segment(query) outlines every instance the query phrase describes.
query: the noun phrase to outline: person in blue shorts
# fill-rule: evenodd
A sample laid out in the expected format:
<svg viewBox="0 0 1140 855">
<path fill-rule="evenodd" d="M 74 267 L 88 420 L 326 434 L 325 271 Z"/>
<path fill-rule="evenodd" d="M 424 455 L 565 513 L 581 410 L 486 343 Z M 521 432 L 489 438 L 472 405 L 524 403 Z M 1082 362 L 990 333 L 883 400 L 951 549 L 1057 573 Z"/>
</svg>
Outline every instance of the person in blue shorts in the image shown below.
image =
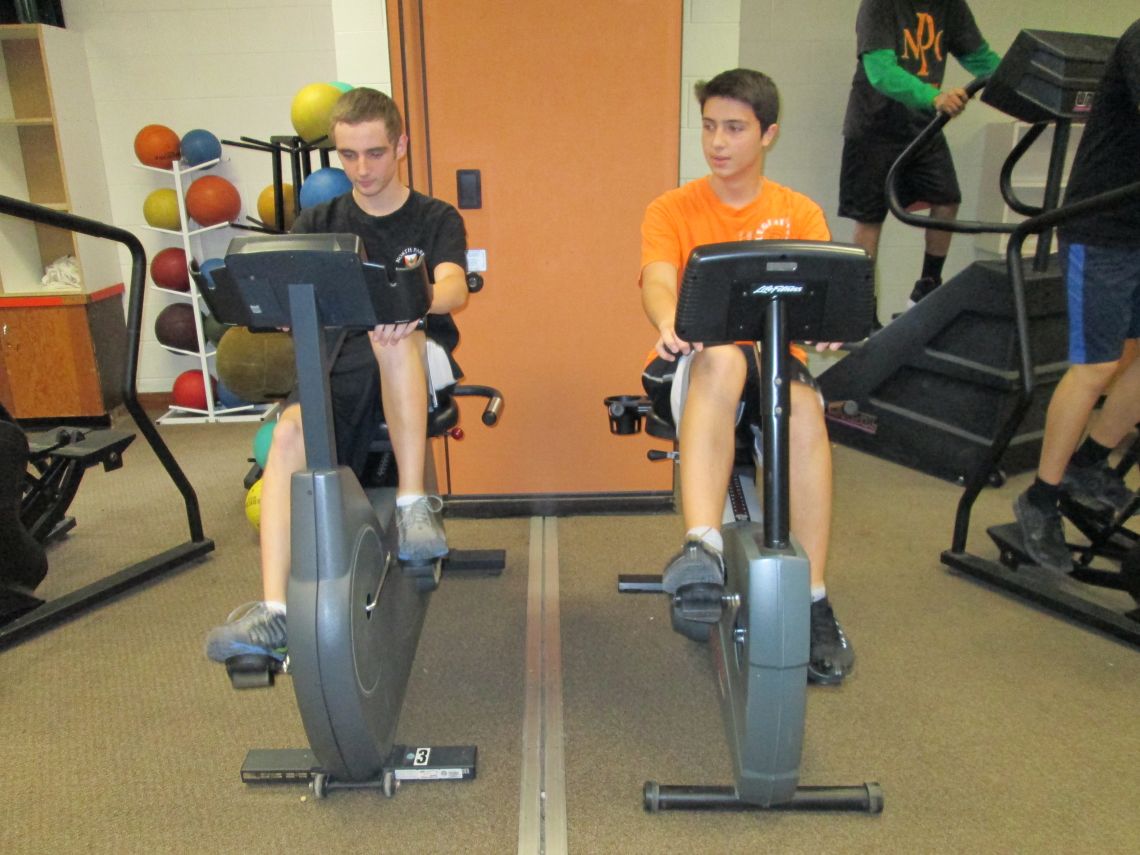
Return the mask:
<svg viewBox="0 0 1140 855">
<path fill-rule="evenodd" d="M 1073 571 L 1072 555 L 1065 542 L 1058 500 L 1062 490 L 1106 512 L 1120 512 L 1134 495 L 1107 462 L 1110 453 L 1140 420 L 1140 361 L 1134 360 L 1121 370 L 1126 341 L 1140 339 L 1140 195 L 1121 207 L 1099 210 L 1059 228 L 1059 254 L 1068 294 L 1070 367 L 1059 382 L 1048 407 L 1041 455 L 1034 483 L 1014 501 L 1014 508 L 1028 554 L 1044 569 L 1061 575 Z M 1126 30 L 1111 53 L 1071 170 L 1065 201 L 1068 205 L 1140 180 L 1140 23 L 1139 19 Z M 1092 411 L 1107 389 L 1108 395 L 1096 418 L 1089 424 Z"/>
</svg>

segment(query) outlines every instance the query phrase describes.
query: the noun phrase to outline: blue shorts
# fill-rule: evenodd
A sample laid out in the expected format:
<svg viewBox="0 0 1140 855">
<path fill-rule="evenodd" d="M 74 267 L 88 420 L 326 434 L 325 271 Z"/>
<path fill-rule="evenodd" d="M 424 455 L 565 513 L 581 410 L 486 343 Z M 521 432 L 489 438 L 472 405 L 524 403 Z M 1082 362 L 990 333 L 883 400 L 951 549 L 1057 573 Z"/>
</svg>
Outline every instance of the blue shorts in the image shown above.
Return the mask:
<svg viewBox="0 0 1140 855">
<path fill-rule="evenodd" d="M 1093 364 L 1117 361 L 1121 356 L 1126 339 L 1140 338 L 1140 248 L 1097 246 L 1059 241 L 1059 252 L 1062 270 L 1066 283 L 1069 324 L 1069 362 L 1076 364 Z"/>
</svg>

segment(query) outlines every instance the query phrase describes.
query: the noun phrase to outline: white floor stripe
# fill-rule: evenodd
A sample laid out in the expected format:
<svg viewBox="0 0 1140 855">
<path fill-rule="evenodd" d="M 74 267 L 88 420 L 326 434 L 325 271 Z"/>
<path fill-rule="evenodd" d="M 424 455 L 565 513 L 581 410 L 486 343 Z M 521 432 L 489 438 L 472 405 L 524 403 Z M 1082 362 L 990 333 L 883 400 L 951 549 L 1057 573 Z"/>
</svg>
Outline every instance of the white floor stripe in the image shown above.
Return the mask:
<svg viewBox="0 0 1140 855">
<path fill-rule="evenodd" d="M 554 518 L 533 517 L 531 521 L 528 575 L 525 708 L 523 727 L 523 757 L 520 796 L 518 855 L 563 855 L 567 850 L 563 750 L 562 673 L 559 608 L 557 522 Z"/>
</svg>

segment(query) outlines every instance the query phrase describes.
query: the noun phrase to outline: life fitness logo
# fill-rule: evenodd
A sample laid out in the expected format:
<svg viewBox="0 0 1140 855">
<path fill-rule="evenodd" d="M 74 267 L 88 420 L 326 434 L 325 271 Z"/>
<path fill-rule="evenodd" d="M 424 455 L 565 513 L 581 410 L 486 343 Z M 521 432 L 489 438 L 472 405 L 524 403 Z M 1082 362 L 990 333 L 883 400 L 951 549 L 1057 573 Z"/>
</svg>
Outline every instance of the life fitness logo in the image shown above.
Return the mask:
<svg viewBox="0 0 1140 855">
<path fill-rule="evenodd" d="M 941 46 L 942 31 L 936 29 L 933 16 L 928 13 L 917 13 L 917 23 L 914 31 L 904 28 L 903 32 L 904 40 L 904 50 L 903 59 L 917 59 L 921 61 L 921 65 L 916 74 L 920 77 L 928 76 L 927 52 L 932 49 L 937 60 L 941 62 L 943 58 Z"/>
</svg>

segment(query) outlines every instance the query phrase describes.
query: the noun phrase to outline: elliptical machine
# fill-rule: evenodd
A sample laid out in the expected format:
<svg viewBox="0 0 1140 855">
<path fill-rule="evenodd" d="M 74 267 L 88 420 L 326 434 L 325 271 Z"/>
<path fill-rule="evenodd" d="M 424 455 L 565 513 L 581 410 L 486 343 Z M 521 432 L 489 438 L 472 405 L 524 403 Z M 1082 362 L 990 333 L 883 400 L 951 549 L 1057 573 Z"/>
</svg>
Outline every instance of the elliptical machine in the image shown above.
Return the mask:
<svg viewBox="0 0 1140 855">
<path fill-rule="evenodd" d="M 844 810 L 881 813 L 884 793 L 876 782 L 846 787 L 799 786 L 799 765 L 803 740 L 810 641 L 810 566 L 804 550 L 790 537 L 788 509 L 788 420 L 790 401 L 786 364 L 788 341 L 850 341 L 864 338 L 872 328 L 873 270 L 865 251 L 852 245 L 803 241 L 747 241 L 707 245 L 694 249 L 685 267 L 676 314 L 675 331 L 687 342 L 752 341 L 760 375 L 762 461 L 753 442 L 753 461 L 735 468 L 726 498 L 724 536 L 725 586 L 685 585 L 669 601 L 673 629 L 697 641 L 708 640 L 718 680 L 720 707 L 736 780 L 729 786 L 663 785 L 651 780 L 644 787 L 645 810 Z M 616 396 L 606 400 L 612 433 L 636 433 L 646 418 L 651 435 L 673 439 L 676 435 L 645 397 Z M 620 592 L 662 592 L 660 576 L 619 576 Z M 753 501 L 756 470 L 764 472 L 762 510 Z M 668 452 L 650 452 L 651 460 L 676 455 Z"/>
<path fill-rule="evenodd" d="M 431 286 L 421 260 L 390 275 L 382 265 L 365 262 L 360 238 L 346 234 L 246 236 L 231 241 L 223 266 L 196 280 L 211 310 L 222 321 L 260 329 L 290 327 L 293 334 L 307 469 L 292 475 L 292 559 L 288 589 L 289 669 L 310 749 L 249 751 L 241 773 L 246 783 L 310 781 L 318 799 L 332 788 L 379 788 L 390 797 L 401 780 L 463 780 L 475 777 L 476 747 L 429 747 L 393 745 L 396 727 L 431 592 L 438 586 L 445 562 L 451 570 L 467 566 L 483 573 L 500 572 L 506 560 L 504 551 L 451 552 L 445 561 L 402 565 L 397 559 L 394 488 L 365 490 L 349 468 L 337 466 L 328 375 L 333 359 L 324 334 L 331 328 L 343 330 L 423 319 L 432 302 Z M 227 663 L 231 675 L 250 673 L 249 685 L 273 682 L 269 662 Z M 459 419 L 455 403 L 450 399 L 429 418 L 429 431 L 446 431 Z M 488 397 L 483 423 L 494 425 L 503 401 L 490 387 L 469 387 L 470 392 Z M 436 489 L 433 456 L 426 455 L 425 486 Z"/>
</svg>

